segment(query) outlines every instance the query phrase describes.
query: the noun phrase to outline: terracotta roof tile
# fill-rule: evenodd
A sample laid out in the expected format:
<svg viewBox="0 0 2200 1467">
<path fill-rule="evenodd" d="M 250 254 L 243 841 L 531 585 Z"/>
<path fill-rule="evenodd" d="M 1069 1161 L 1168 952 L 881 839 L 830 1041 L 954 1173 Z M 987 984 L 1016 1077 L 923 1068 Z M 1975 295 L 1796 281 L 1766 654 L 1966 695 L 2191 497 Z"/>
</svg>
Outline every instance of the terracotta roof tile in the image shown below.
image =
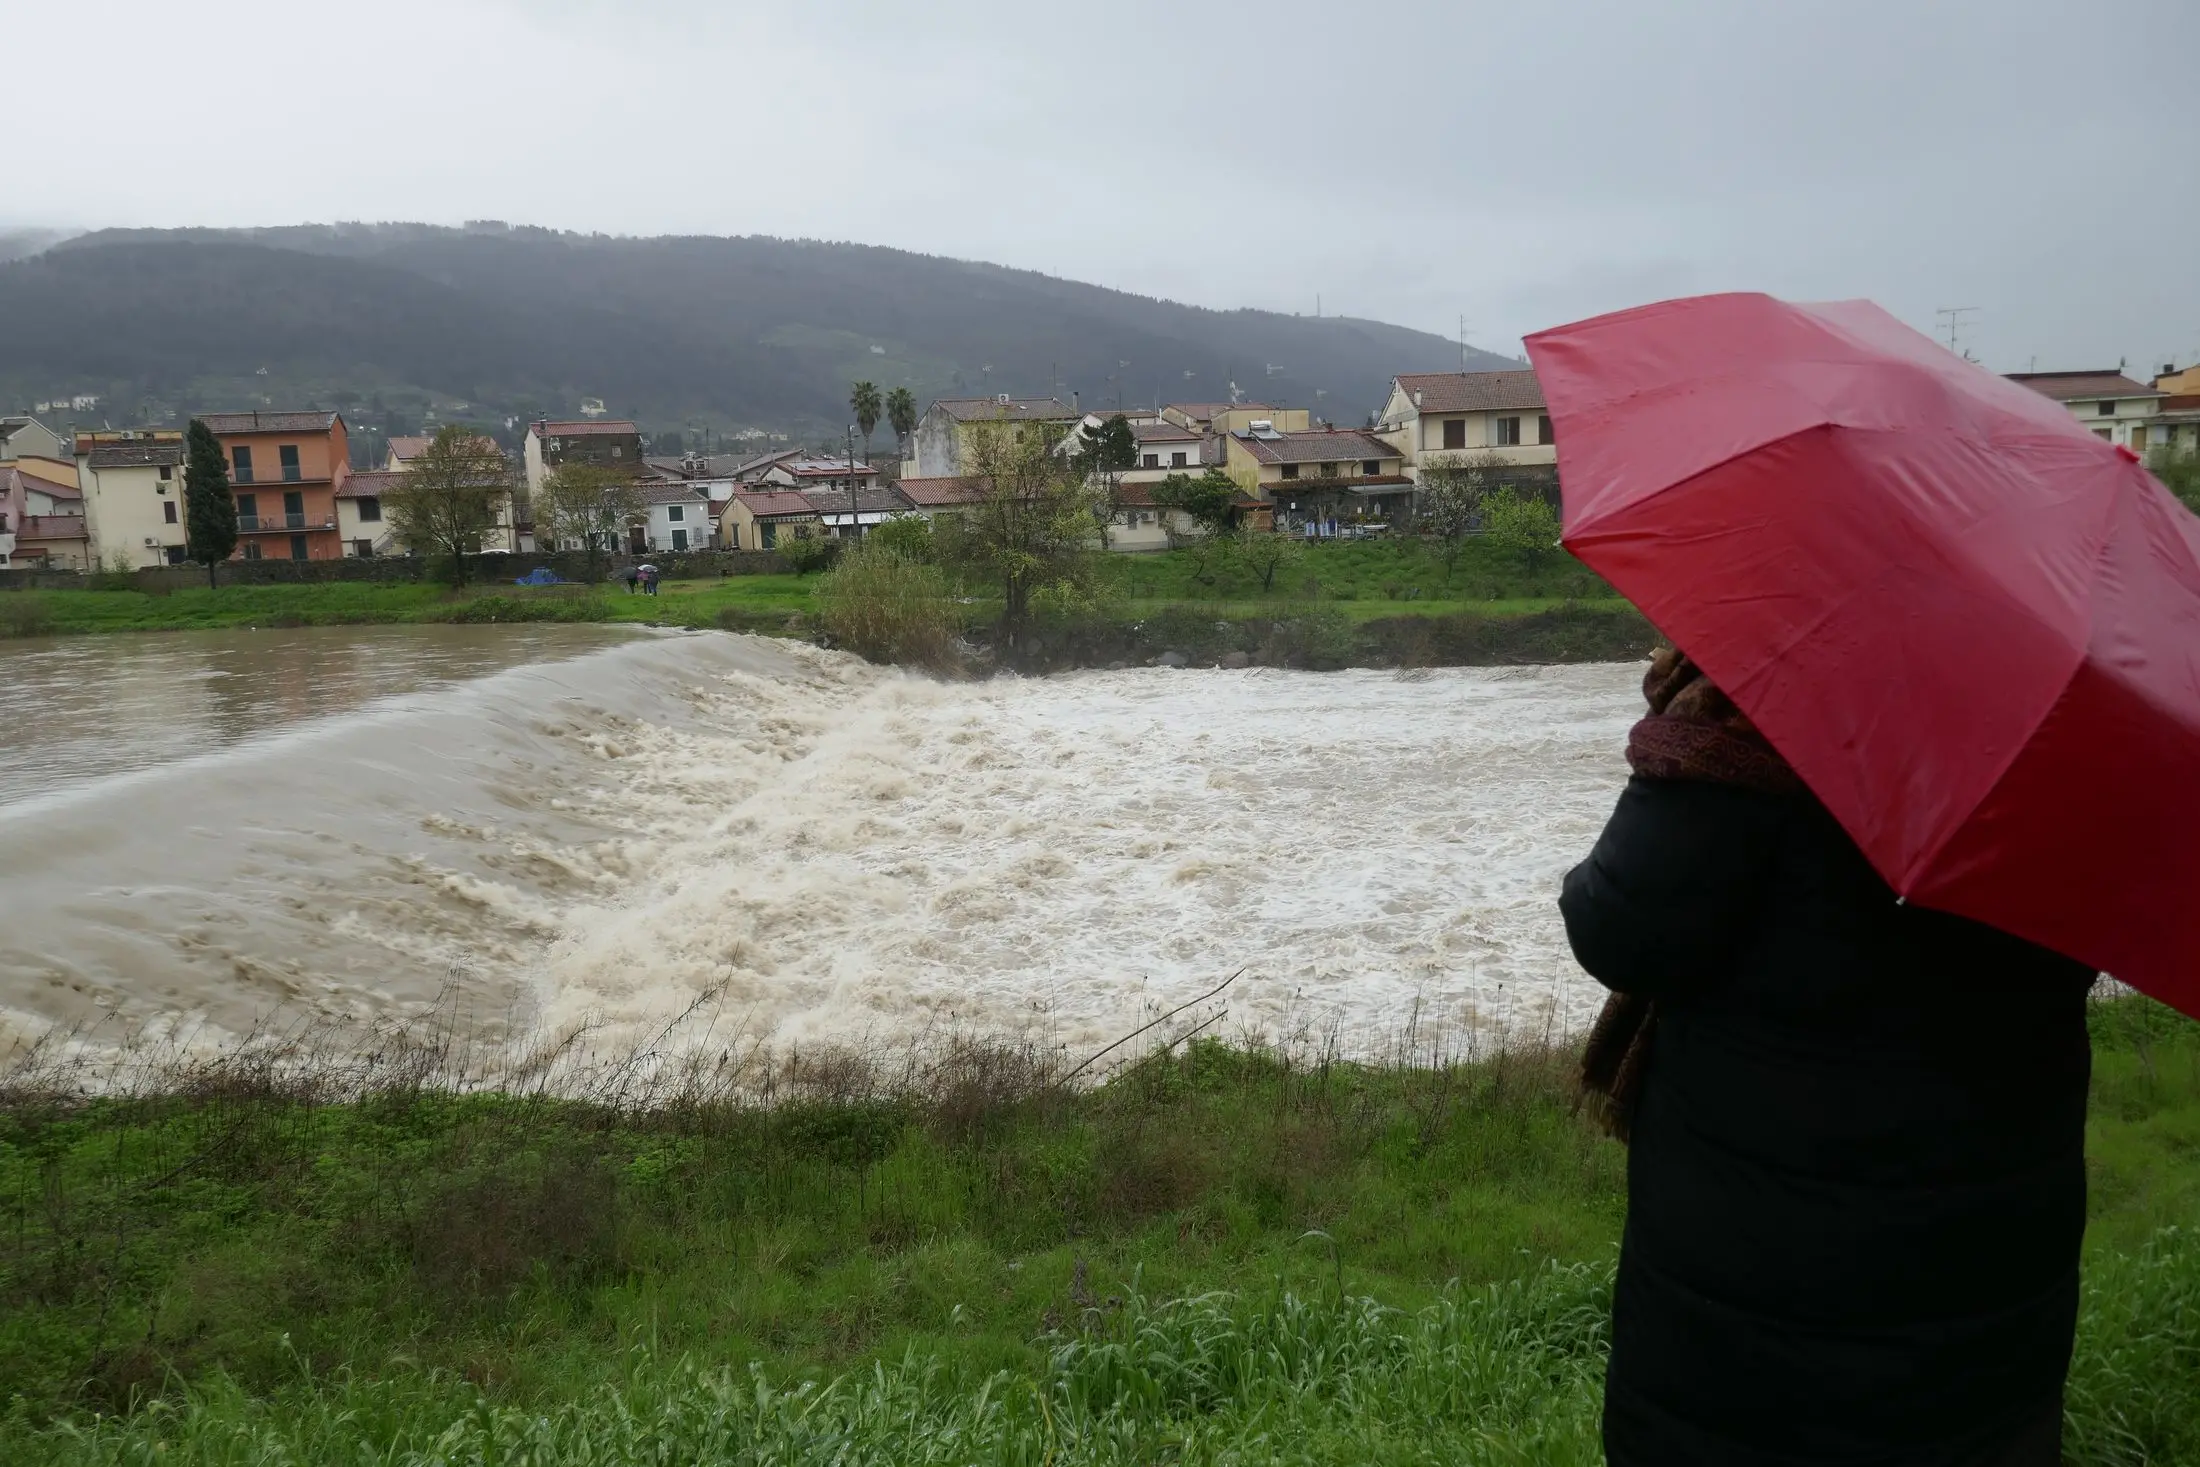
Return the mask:
<svg viewBox="0 0 2200 1467">
<path fill-rule="evenodd" d="M 180 466 L 186 462 L 186 447 L 178 442 L 139 443 L 95 444 L 86 457 L 92 469 L 157 466 Z"/>
<path fill-rule="evenodd" d="M 1234 435 L 1234 440 L 1258 462 L 1275 464 L 1296 463 L 1328 463 L 1401 458 L 1399 449 L 1360 430 L 1318 430 L 1306 432 L 1284 433 L 1271 437 L 1257 437 L 1243 433 Z"/>
<path fill-rule="evenodd" d="M 809 501 L 799 490 L 768 490 L 736 489 L 731 497 L 758 517 L 800 516 L 809 517 L 817 513 Z"/>
<path fill-rule="evenodd" d="M 2114 368 L 2073 372 L 2033 372 L 2008 374 L 2009 379 L 2057 401 L 2159 397 L 2166 395 L 2132 379 Z"/>
<path fill-rule="evenodd" d="M 1418 410 L 1423 413 L 1475 411 L 1542 410 L 1547 404 L 1535 373 L 1531 370 L 1456 373 L 1401 374 L 1394 380 L 1412 402 L 1415 392 L 1420 394 Z"/>
<path fill-rule="evenodd" d="M 624 436 L 638 434 L 637 426 L 632 420 L 585 419 L 581 420 L 539 420 L 529 425 L 529 431 L 543 437 Z"/>
<path fill-rule="evenodd" d="M 337 499 L 379 498 L 406 477 L 403 471 L 382 470 L 350 473 L 333 493 Z"/>
<path fill-rule="evenodd" d="M 238 435 L 256 433 L 311 433 L 329 431 L 341 416 L 334 412 L 304 411 L 271 411 L 273 412 L 211 413 L 200 414 L 199 418 L 216 435 Z"/>
<path fill-rule="evenodd" d="M 912 504 L 920 508 L 933 508 L 974 503 L 983 498 L 983 481 L 975 476 L 951 476 L 947 477 L 916 478 L 904 477 L 896 485 L 898 492 Z"/>
</svg>

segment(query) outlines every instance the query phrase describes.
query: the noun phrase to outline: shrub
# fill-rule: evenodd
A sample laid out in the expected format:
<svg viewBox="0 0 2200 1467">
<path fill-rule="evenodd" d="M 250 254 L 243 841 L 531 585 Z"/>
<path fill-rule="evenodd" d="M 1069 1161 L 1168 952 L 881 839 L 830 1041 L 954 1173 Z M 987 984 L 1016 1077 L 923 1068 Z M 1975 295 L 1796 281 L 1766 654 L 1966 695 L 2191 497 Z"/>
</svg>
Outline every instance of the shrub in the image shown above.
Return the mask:
<svg viewBox="0 0 2200 1467">
<path fill-rule="evenodd" d="M 863 544 L 891 551 L 906 560 L 924 564 L 937 563 L 937 549 L 931 520 L 923 515 L 911 514 L 888 519 L 869 532 Z"/>
<path fill-rule="evenodd" d="M 910 664 L 935 669 L 956 666 L 955 642 L 963 618 L 937 568 L 911 559 L 889 545 L 865 542 L 841 557 L 839 566 L 823 579 L 816 593 L 824 628 L 835 641 L 872 661 Z"/>
<path fill-rule="evenodd" d="M 798 576 L 826 569 L 834 561 L 836 543 L 816 535 L 791 535 L 778 540 L 775 549 L 782 564 Z"/>
<path fill-rule="evenodd" d="M 51 608 L 42 597 L 30 592 L 0 593 L 0 637 L 29 637 L 51 634 L 54 623 Z"/>
</svg>

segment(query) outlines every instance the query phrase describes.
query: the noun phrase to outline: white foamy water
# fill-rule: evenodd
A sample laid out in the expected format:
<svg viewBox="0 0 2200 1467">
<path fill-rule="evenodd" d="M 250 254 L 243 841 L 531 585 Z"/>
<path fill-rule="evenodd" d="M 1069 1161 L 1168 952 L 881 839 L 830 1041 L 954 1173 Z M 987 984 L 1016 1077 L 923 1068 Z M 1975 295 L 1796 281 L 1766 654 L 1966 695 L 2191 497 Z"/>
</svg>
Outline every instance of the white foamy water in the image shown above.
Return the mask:
<svg viewBox="0 0 2200 1467">
<path fill-rule="evenodd" d="M 1144 670 L 974 684 L 936 684 L 802 646 L 698 633 L 645 640 L 378 702 L 256 742 L 73 792 L 63 808 L 0 808 L 0 1005 L 21 1028 L 102 1012 L 239 1030 L 272 1009 L 356 1020 L 421 1008 L 457 984 L 478 1016 L 561 1027 L 586 1018 L 635 1034 L 705 996 L 752 1040 L 891 1039 L 947 1019 L 978 1030 L 1038 1028 L 1070 1048 L 1100 1044 L 1240 969 L 1229 1023 L 1275 1035 L 1334 1028 L 1349 1049 L 1380 1049 L 1416 1014 L 1445 1025 L 1580 1023 L 1601 995 L 1570 961 L 1553 903 L 1560 876 L 1592 842 L 1625 775 L 1619 755 L 1640 672 L 1628 666 L 1342 674 Z"/>
</svg>

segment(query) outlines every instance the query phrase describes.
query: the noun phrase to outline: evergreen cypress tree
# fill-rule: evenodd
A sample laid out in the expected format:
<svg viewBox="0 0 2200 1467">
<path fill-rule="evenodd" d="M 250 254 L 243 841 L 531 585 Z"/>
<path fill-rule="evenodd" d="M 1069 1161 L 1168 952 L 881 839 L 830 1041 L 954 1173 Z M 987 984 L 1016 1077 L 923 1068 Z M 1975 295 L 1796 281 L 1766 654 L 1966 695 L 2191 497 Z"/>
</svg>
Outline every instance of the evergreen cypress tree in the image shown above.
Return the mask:
<svg viewBox="0 0 2200 1467">
<path fill-rule="evenodd" d="M 215 435 L 202 420 L 192 419 L 188 429 L 185 485 L 186 537 L 189 557 L 207 567 L 210 588 L 215 584 L 215 567 L 233 552 L 238 542 L 238 517 L 224 453 Z"/>
</svg>

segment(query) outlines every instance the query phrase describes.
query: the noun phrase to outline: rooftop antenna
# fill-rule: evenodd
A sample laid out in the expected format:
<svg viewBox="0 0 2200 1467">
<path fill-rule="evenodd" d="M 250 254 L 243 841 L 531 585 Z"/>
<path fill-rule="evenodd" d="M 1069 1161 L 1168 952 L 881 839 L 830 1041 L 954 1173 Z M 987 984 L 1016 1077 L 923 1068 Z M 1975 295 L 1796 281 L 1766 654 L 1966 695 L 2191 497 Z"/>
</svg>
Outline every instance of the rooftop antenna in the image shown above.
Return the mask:
<svg viewBox="0 0 2200 1467">
<path fill-rule="evenodd" d="M 1467 338 L 1469 333 L 1462 314 L 1459 318 L 1458 329 L 1458 340 L 1460 363 L 1460 371 L 1463 375 L 1466 371 Z"/>
<path fill-rule="evenodd" d="M 1980 308 L 1973 306 L 1940 308 L 1935 311 L 1935 315 L 1950 351 L 1967 361 L 1975 363 L 1977 358 L 1960 344 L 1961 333 L 1972 323 L 1966 319 L 1979 313 Z"/>
</svg>

